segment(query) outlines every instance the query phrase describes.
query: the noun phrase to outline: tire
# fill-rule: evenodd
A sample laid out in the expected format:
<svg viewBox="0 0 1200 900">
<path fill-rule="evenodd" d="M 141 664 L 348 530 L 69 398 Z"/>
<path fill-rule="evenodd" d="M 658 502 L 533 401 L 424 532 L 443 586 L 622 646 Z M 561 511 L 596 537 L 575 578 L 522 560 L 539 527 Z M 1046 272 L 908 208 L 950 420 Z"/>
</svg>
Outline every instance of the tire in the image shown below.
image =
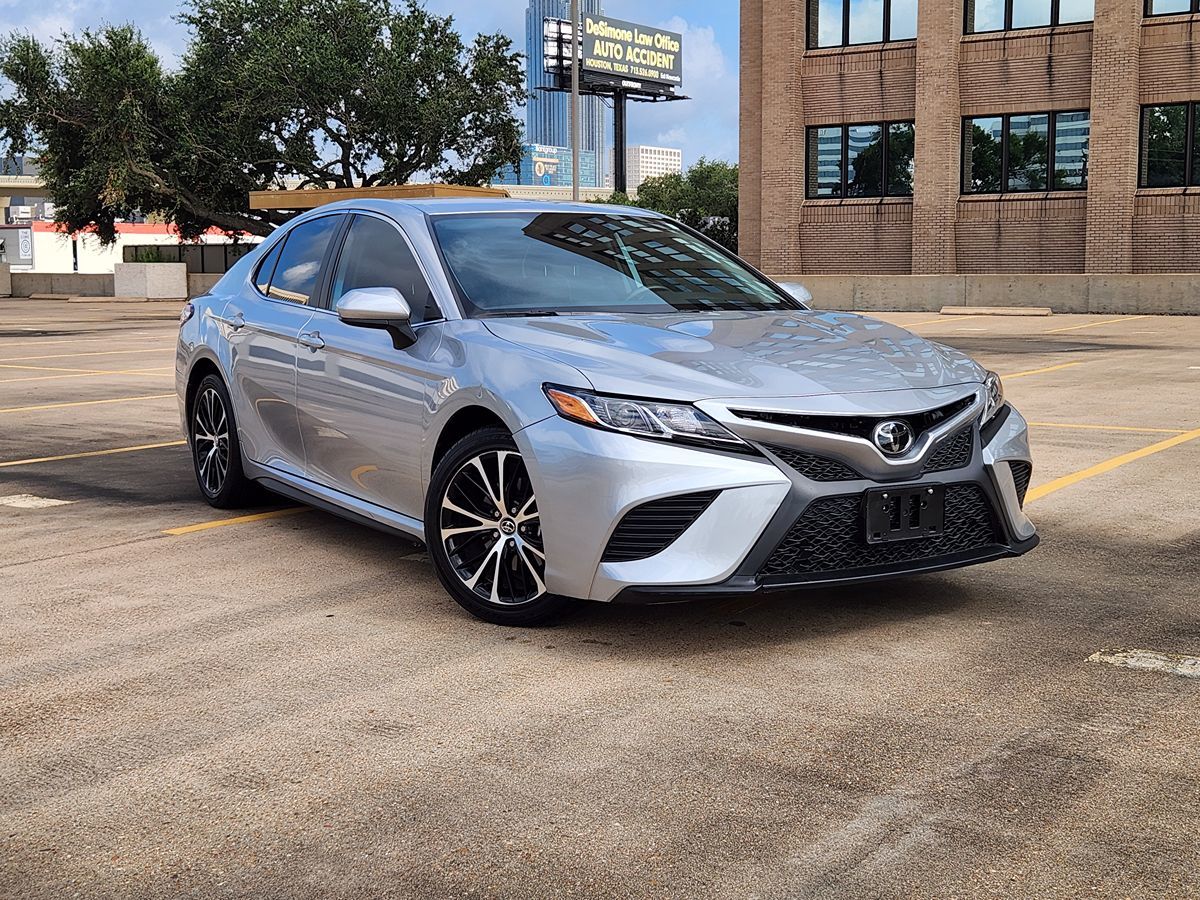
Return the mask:
<svg viewBox="0 0 1200 900">
<path fill-rule="evenodd" d="M 425 540 L 439 580 L 453 599 L 474 616 L 497 625 L 526 626 L 545 624 L 561 614 L 572 601 L 546 591 L 544 584 L 545 561 L 536 501 L 524 462 L 511 436 L 504 429 L 485 428 L 461 438 L 439 461 L 432 476 L 425 507 Z"/>
<path fill-rule="evenodd" d="M 243 473 L 237 429 L 229 394 L 221 378 L 209 373 L 198 385 L 189 411 L 188 434 L 197 484 L 207 504 L 220 509 L 235 509 L 254 505 L 261 495 L 254 484 Z"/>
</svg>

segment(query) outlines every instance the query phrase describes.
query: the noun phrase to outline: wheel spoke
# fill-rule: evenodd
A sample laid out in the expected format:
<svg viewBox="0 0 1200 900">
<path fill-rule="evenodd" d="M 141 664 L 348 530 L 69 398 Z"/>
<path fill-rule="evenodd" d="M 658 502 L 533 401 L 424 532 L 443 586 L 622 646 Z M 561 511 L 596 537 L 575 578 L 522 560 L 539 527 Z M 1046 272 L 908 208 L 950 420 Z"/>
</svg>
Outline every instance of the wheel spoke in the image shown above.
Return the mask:
<svg viewBox="0 0 1200 900">
<path fill-rule="evenodd" d="M 499 590 L 499 584 L 502 564 L 505 555 L 505 551 L 509 546 L 508 541 L 498 541 L 496 546 L 500 549 L 496 555 L 490 597 L 492 603 L 499 603 L 506 602 L 500 597 Z"/>
<path fill-rule="evenodd" d="M 442 506 L 443 510 L 448 510 L 462 516 L 475 520 L 480 523 L 486 524 L 490 527 L 494 527 L 494 521 L 476 513 L 470 512 L 456 504 L 447 498 L 443 500 Z"/>
<path fill-rule="evenodd" d="M 488 551 L 475 573 L 465 582 L 468 588 L 474 589 L 495 555 L 498 560 L 504 542 L 497 541 Z"/>
<path fill-rule="evenodd" d="M 527 544 L 517 541 L 518 556 L 529 573 L 533 578 L 538 590 L 539 595 L 546 592 L 546 588 L 535 566 L 526 554 L 526 550 L 534 550 Z"/>
<path fill-rule="evenodd" d="M 490 532 L 495 530 L 495 523 L 447 529 L 443 528 L 441 531 L 443 541 L 448 540 L 449 538 L 464 534 Z"/>
<path fill-rule="evenodd" d="M 514 517 L 515 521 L 520 524 L 539 518 L 539 514 L 536 508 L 536 497 L 531 494 L 529 498 Z"/>
<path fill-rule="evenodd" d="M 478 472 L 482 480 L 482 484 L 487 493 L 488 497 L 499 512 L 503 515 L 505 511 L 502 501 L 498 496 L 490 481 L 489 477 L 482 463 L 482 457 L 475 457 L 470 463 Z"/>
</svg>

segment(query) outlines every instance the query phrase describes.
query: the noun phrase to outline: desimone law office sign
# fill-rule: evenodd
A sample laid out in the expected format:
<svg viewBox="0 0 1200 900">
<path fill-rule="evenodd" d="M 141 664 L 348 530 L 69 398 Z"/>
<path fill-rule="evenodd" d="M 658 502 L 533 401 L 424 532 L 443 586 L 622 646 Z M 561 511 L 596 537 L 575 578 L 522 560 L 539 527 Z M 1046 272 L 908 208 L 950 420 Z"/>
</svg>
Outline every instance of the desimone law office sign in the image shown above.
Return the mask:
<svg viewBox="0 0 1200 900">
<path fill-rule="evenodd" d="M 584 16 L 581 71 L 592 75 L 618 80 L 629 80 L 674 86 L 680 86 L 682 82 L 682 34 L 614 19 Z"/>
</svg>

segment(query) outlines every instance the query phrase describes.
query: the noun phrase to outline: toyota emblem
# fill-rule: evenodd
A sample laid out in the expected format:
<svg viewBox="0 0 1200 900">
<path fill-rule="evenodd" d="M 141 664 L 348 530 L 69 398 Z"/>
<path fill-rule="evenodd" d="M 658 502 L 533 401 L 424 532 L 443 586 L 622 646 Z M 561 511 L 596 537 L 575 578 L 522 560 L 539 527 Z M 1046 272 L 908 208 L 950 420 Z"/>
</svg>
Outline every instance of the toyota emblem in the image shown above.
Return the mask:
<svg viewBox="0 0 1200 900">
<path fill-rule="evenodd" d="M 874 429 L 872 437 L 875 444 L 882 452 L 890 456 L 895 456 L 903 454 L 912 446 L 914 439 L 913 431 L 907 423 L 897 420 L 887 420 L 879 423 Z"/>
</svg>

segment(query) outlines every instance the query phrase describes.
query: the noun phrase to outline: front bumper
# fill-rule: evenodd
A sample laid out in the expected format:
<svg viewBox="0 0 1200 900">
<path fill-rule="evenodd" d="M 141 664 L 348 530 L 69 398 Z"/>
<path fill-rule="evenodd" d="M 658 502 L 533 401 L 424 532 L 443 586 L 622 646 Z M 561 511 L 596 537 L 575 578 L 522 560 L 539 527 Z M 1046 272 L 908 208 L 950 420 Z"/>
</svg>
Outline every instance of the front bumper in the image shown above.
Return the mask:
<svg viewBox="0 0 1200 900">
<path fill-rule="evenodd" d="M 921 448 L 903 470 L 868 470 L 857 445 L 841 457 L 863 474 L 858 478 L 824 481 L 809 478 L 775 454 L 781 441 L 804 444 L 807 436 L 746 434 L 764 455 L 759 457 L 697 449 L 589 429 L 554 417 L 516 435 L 537 490 L 548 563 L 545 582 L 552 592 L 583 599 L 630 602 L 667 602 L 700 596 L 729 595 L 870 581 L 899 575 L 937 571 L 1021 555 L 1038 545 L 1035 529 L 1021 509 L 1030 458 L 1024 419 L 1009 406 L 983 430 L 977 424 L 979 409 L 974 408 L 947 428 L 970 443 L 969 463 L 935 471 L 926 471 L 943 442 Z M 937 540 L 922 539 L 873 548 L 863 540 L 861 498 L 868 489 L 898 484 L 944 485 L 948 498 L 946 530 Z M 604 549 L 626 513 L 652 500 L 702 491 L 719 491 L 711 505 L 666 549 L 646 558 L 629 561 L 603 561 Z M 1024 467 L 1025 478 L 1015 477 L 1010 462 Z"/>
</svg>

